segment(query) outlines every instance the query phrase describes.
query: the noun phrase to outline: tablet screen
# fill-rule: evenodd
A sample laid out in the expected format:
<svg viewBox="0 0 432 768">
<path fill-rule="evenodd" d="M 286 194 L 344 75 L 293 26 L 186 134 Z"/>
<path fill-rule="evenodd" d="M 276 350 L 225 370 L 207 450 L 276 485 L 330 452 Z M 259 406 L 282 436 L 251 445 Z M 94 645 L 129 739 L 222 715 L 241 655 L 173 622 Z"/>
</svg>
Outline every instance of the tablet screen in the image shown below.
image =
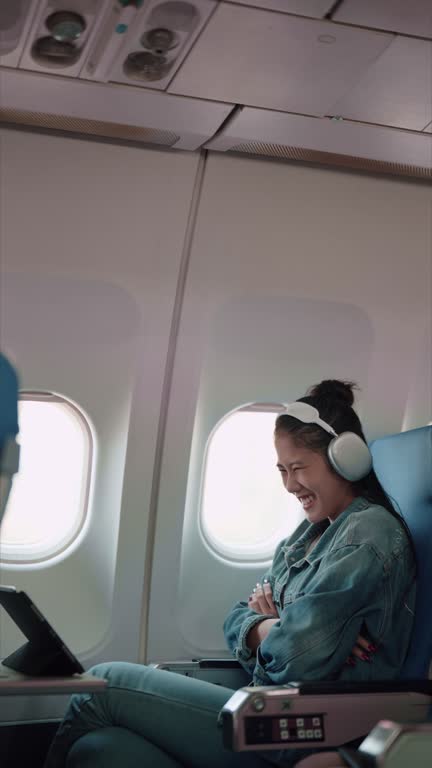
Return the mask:
<svg viewBox="0 0 432 768">
<path fill-rule="evenodd" d="M 27 594 L 12 587 L 0 586 L 0 603 L 27 639 L 26 643 L 2 661 L 3 665 L 27 675 L 70 675 L 84 672 L 84 668 L 68 648 Z"/>
</svg>

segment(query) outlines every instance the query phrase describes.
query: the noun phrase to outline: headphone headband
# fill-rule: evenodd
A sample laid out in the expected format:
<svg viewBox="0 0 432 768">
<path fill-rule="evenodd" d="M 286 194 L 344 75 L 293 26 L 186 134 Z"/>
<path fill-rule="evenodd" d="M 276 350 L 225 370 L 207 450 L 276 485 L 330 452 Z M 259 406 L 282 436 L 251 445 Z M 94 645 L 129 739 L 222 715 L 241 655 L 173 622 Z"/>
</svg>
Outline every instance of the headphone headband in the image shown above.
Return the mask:
<svg viewBox="0 0 432 768">
<path fill-rule="evenodd" d="M 326 422 L 320 418 L 319 411 L 314 407 L 306 403 L 296 401 L 290 404 L 286 404 L 284 410 L 278 415 L 289 415 L 305 423 L 315 423 L 317 424 L 326 431 L 335 437 L 339 436 L 332 427 Z"/>
</svg>

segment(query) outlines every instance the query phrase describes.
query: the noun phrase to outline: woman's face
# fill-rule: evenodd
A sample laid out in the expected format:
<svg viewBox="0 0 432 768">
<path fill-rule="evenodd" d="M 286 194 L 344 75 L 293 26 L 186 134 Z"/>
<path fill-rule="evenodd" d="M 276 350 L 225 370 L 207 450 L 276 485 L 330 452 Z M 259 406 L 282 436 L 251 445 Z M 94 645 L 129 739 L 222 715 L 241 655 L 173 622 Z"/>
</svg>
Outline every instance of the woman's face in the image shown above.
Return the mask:
<svg viewBox="0 0 432 768">
<path fill-rule="evenodd" d="M 331 470 L 326 460 L 321 454 L 296 444 L 290 435 L 286 433 L 280 433 L 275 436 L 275 446 L 278 460 L 277 467 L 280 472 L 285 487 L 288 492 L 294 494 L 300 501 L 307 518 L 311 522 L 316 523 L 327 518 L 331 521 L 335 520 L 354 499 L 354 494 L 350 483 L 342 478 Z"/>
</svg>

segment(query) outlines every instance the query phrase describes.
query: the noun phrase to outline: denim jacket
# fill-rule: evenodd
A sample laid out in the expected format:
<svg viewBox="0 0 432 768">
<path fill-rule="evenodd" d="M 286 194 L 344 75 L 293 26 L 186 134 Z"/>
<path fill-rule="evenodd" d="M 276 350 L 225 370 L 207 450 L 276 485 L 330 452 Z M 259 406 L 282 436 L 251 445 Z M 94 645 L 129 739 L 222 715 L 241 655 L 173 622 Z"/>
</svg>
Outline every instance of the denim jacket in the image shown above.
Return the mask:
<svg viewBox="0 0 432 768">
<path fill-rule="evenodd" d="M 397 678 L 406 656 L 413 624 L 415 597 L 415 564 L 408 538 L 400 523 L 384 508 L 358 496 L 332 524 L 327 520 L 314 524 L 303 521 L 292 536 L 278 545 L 272 564 L 265 576 L 270 582 L 279 619 L 259 647 L 255 657 L 247 645 L 247 635 L 252 626 L 270 616 L 264 616 L 249 609 L 246 602 L 238 602 L 226 618 L 224 628 L 227 645 L 241 664 L 251 675 L 255 685 L 278 685 L 297 680 L 380 680 Z M 369 662 L 357 659 L 355 666 L 345 665 L 359 633 L 379 648 Z M 308 546 L 318 535 L 322 537 L 307 555 Z"/>
</svg>

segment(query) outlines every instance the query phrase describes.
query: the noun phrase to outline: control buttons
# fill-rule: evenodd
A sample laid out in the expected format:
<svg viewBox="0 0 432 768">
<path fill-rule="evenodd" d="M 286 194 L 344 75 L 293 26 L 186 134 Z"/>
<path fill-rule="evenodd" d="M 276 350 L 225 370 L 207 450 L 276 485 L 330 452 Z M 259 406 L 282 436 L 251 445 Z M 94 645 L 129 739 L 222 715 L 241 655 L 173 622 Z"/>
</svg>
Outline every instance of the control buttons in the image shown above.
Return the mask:
<svg viewBox="0 0 432 768">
<path fill-rule="evenodd" d="M 299 716 L 283 717 L 261 713 L 264 704 L 265 712 L 265 697 L 258 693 L 253 695 L 250 704 L 255 711 L 245 718 L 245 742 L 249 745 L 279 744 L 284 750 L 297 742 L 303 748 L 307 746 L 316 746 L 325 742 L 325 729 L 324 722 L 326 717 L 322 714 L 318 715 L 310 713 L 299 713 Z"/>
</svg>

